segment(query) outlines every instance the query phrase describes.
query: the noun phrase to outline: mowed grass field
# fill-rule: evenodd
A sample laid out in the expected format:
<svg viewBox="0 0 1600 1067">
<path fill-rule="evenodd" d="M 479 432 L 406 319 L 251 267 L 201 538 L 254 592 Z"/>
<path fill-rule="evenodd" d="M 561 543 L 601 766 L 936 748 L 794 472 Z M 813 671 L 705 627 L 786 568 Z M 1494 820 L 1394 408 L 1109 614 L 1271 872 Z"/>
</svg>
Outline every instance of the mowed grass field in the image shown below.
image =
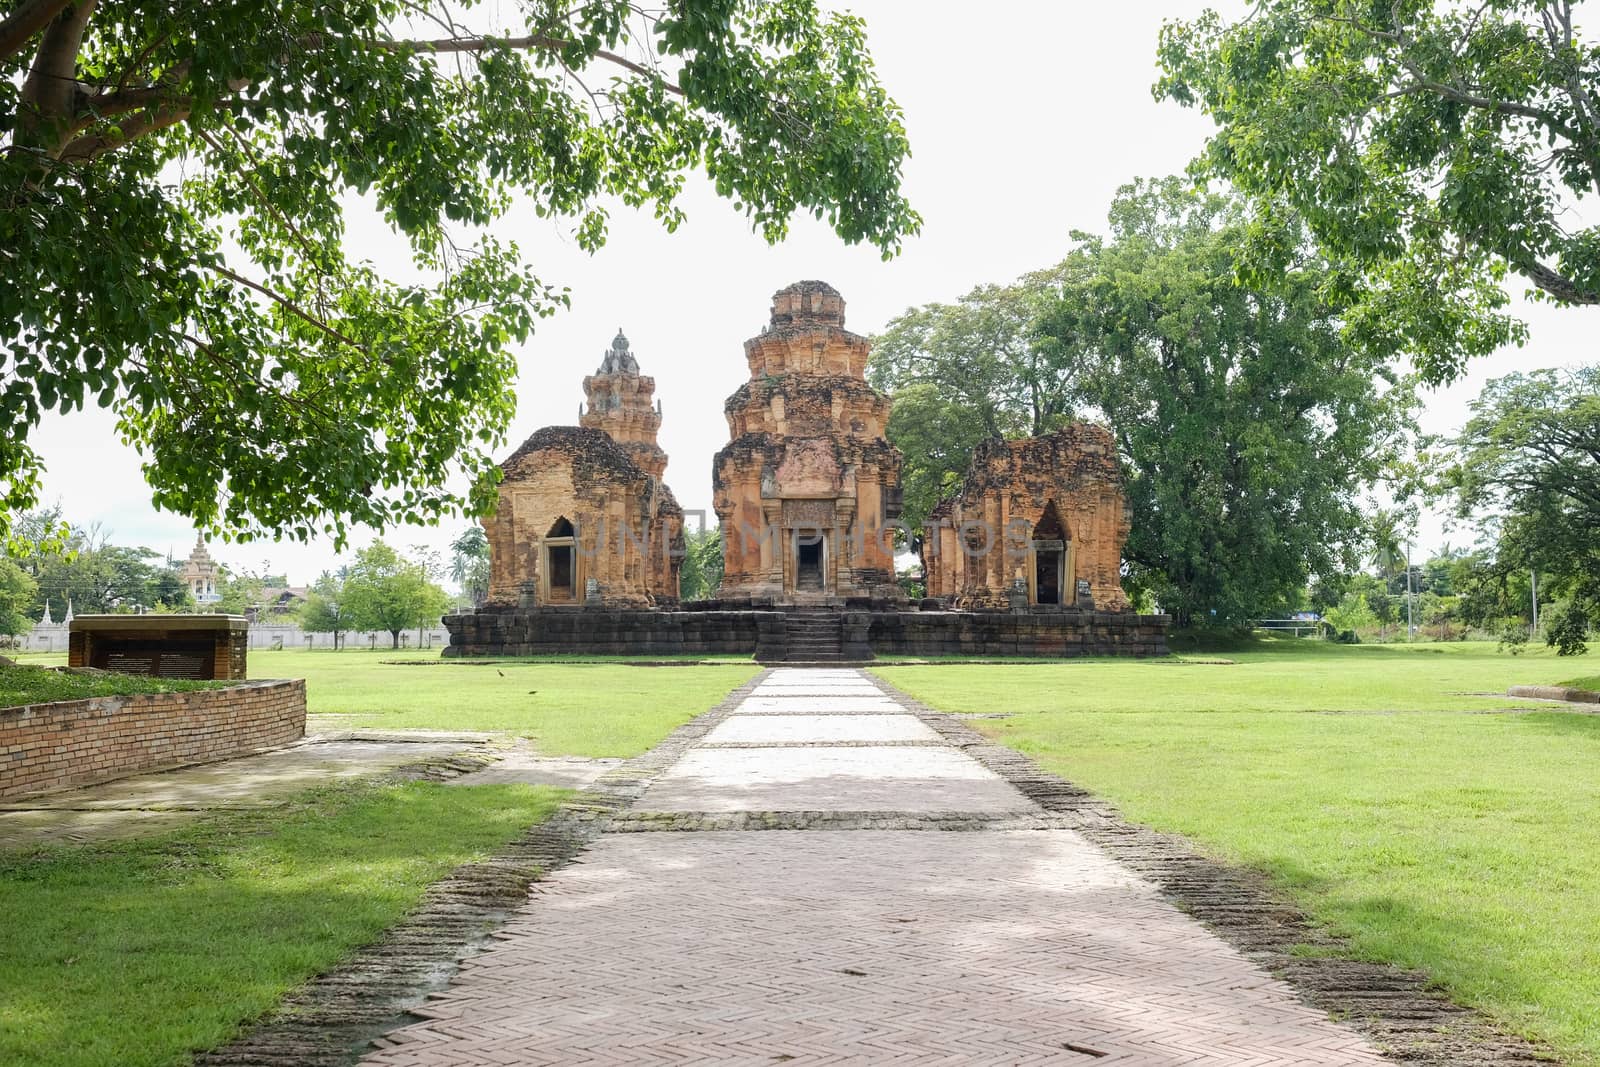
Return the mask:
<svg viewBox="0 0 1600 1067">
<path fill-rule="evenodd" d="M 754 675 L 758 668 L 749 661 L 707 665 L 688 662 L 666 666 L 633 666 L 620 662 L 581 663 L 515 660 L 442 660 L 436 651 L 292 651 L 251 651 L 248 665 L 253 678 L 305 678 L 312 729 L 412 729 L 486 731 L 530 737 L 545 754 L 593 757 L 631 757 L 652 748 L 674 728 L 712 707 Z"/>
<path fill-rule="evenodd" d="M 1006 666 L 948 665 L 878 668 L 884 679 L 944 711 L 1008 714 L 1009 718 L 972 720 L 973 727 L 1118 804 L 1129 818 L 1186 836 L 1214 855 L 1266 871 L 1316 919 L 1345 936 L 1359 955 L 1426 970 L 1460 1001 L 1484 1008 L 1509 1026 L 1552 1043 L 1572 1065 L 1600 1065 L 1600 715 L 1496 697 L 1512 684 L 1552 684 L 1594 674 L 1594 657 L 1563 660 L 1543 651 L 1512 658 L 1487 645 L 1345 646 L 1281 639 L 1226 656 L 1232 665 L 1199 663 L 1198 656 L 1151 662 L 1086 661 Z"/>
<path fill-rule="evenodd" d="M 286 993 L 378 936 L 415 906 L 428 885 L 461 864 L 484 857 L 550 815 L 569 794 L 563 790 L 522 785 L 453 786 L 356 780 L 312 792 L 279 809 L 211 815 L 182 830 L 134 841 L 0 852 L 0 1064 L 45 1067 L 162 1067 L 190 1062 L 191 1052 L 222 1045 L 256 1017 L 273 1010 Z"/>
</svg>

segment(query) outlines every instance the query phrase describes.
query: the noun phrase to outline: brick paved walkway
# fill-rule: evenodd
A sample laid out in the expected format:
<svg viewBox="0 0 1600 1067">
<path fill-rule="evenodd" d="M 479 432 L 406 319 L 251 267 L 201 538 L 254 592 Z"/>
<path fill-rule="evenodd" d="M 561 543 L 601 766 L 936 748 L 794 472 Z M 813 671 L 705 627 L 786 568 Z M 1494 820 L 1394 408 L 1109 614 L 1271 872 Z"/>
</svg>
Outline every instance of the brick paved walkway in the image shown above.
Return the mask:
<svg viewBox="0 0 1600 1067">
<path fill-rule="evenodd" d="M 649 829 L 656 811 L 676 832 L 607 833 L 576 862 L 540 884 L 488 951 L 467 961 L 449 989 L 417 1012 L 424 1020 L 389 1034 L 364 1063 L 389 1067 L 561 1063 L 799 1063 L 1354 1065 L 1385 1063 L 1356 1033 L 1323 1017 L 1069 828 L 1005 829 L 1009 825 L 1053 826 L 1049 817 L 1004 781 L 940 737 L 856 671 L 781 669 L 650 786 L 618 828 Z M 760 827 L 766 813 L 815 812 L 818 827 L 892 822 L 907 829 L 695 830 L 695 812 L 709 813 L 701 826 L 727 825 L 729 812 L 756 813 L 738 825 Z"/>
</svg>

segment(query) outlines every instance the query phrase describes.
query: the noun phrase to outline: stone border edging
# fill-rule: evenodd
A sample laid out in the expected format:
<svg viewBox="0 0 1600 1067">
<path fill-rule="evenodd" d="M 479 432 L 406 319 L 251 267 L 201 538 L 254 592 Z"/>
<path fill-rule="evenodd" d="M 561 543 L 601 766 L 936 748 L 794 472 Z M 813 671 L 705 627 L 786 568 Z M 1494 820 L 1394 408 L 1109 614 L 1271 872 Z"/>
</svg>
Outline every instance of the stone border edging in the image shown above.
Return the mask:
<svg viewBox="0 0 1600 1067">
<path fill-rule="evenodd" d="M 1549 1049 L 1502 1030 L 1482 1012 L 1457 1004 L 1430 987 L 1428 975 L 1392 965 L 1348 958 L 1349 944 L 1315 926 L 1299 907 L 1273 888 L 1264 875 L 1203 856 L 1182 836 L 1161 833 L 1125 819 L 1113 804 L 1039 767 L 1032 759 L 992 741 L 950 715 L 927 706 L 876 675 L 867 673 L 873 684 L 953 744 L 1052 814 L 1070 816 L 1068 825 L 1125 867 L 1154 884 L 1165 896 L 1237 950 L 1285 982 L 1306 1003 L 1367 1035 L 1387 1058 L 1424 1067 L 1531 1067 L 1559 1062 Z M 1301 945 L 1320 950 L 1310 956 L 1294 951 Z"/>
<path fill-rule="evenodd" d="M 1586 704 L 1600 704 L 1600 692 L 1589 690 L 1557 686 L 1511 686 L 1507 692 L 1507 696 L 1515 698 L 1535 699 Z"/>
<path fill-rule="evenodd" d="M 763 669 L 712 708 L 679 727 L 654 748 L 605 773 L 552 816 L 486 859 L 460 866 L 427 889 L 417 907 L 377 939 L 287 996 L 271 1014 L 247 1026 L 240 1037 L 216 1049 L 194 1055 L 195 1067 L 344 1067 L 357 1061 L 390 1031 L 428 1016 L 425 1001 L 448 985 L 463 960 L 484 949 L 513 910 L 527 902 L 531 885 L 571 861 L 698 739 L 730 715 L 771 672 Z"/>
</svg>

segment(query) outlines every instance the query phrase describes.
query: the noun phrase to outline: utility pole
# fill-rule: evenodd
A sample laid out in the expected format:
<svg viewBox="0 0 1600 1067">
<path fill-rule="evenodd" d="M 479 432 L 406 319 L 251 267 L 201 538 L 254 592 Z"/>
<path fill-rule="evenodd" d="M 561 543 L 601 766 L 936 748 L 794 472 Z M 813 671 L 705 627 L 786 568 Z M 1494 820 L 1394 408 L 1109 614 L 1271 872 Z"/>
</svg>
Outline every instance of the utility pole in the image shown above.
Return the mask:
<svg viewBox="0 0 1600 1067">
<path fill-rule="evenodd" d="M 1530 636 L 1536 638 L 1539 627 L 1539 610 L 1537 576 L 1536 568 L 1530 568 L 1531 586 L 1532 612 L 1532 622 Z"/>
<path fill-rule="evenodd" d="M 1409 559 L 1410 541 L 1406 545 L 1406 557 L 1405 561 L 1407 584 L 1407 609 L 1408 631 L 1408 641 L 1414 640 L 1415 634 L 1413 593 L 1412 592 L 1412 571 Z"/>
</svg>

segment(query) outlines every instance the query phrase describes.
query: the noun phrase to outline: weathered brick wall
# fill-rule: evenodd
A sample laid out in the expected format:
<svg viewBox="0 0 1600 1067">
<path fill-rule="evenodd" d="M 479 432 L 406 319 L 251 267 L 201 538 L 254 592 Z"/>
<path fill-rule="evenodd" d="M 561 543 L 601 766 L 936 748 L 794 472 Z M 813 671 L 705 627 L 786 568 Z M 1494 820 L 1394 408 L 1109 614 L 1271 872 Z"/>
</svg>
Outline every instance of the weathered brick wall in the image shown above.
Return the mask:
<svg viewBox="0 0 1600 1067">
<path fill-rule="evenodd" d="M 749 611 L 712 611 L 680 612 L 577 609 L 527 612 L 491 612 L 446 616 L 444 622 L 452 637 L 443 654 L 447 657 L 498 655 L 586 654 L 651 656 L 689 654 L 754 654 L 764 619 L 777 620 L 776 613 Z"/>
<path fill-rule="evenodd" d="M 781 610 L 629 611 L 559 610 L 539 612 L 483 612 L 445 617 L 452 642 L 443 654 L 448 657 L 509 655 L 586 654 L 649 656 L 679 654 L 755 655 L 764 659 L 781 659 L 785 629 Z M 845 611 L 843 615 L 846 654 L 865 656 L 864 648 L 879 657 L 944 655 L 1069 657 L 1082 656 L 1164 656 L 1169 617 L 1065 609 L 1024 612 L 922 612 L 879 610 Z"/>
<path fill-rule="evenodd" d="M 306 720 L 305 684 L 302 680 L 252 682 L 227 688 L 175 693 L 104 697 L 32 705 L 0 710 L 0 798 L 94 783 L 141 770 L 221 759 L 303 738 Z"/>
<path fill-rule="evenodd" d="M 1068 609 L 1058 611 L 1002 612 L 873 612 L 870 617 L 868 642 L 877 656 L 910 655 L 1034 656 L 1060 658 L 1084 656 L 1163 656 L 1169 654 L 1167 639 L 1170 617 L 1117 612 L 1080 611 Z"/>
</svg>

